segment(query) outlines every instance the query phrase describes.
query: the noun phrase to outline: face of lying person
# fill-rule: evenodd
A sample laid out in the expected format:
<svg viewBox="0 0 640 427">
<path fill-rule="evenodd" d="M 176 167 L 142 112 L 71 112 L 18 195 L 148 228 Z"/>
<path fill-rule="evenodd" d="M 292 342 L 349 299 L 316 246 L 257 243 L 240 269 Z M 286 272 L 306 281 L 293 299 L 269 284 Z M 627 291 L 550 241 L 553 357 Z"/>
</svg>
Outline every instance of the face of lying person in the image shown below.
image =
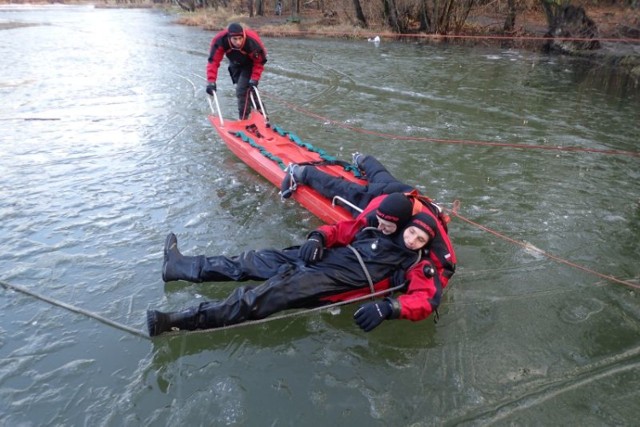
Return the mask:
<svg viewBox="0 0 640 427">
<path fill-rule="evenodd" d="M 380 230 L 383 234 L 388 235 L 393 234 L 397 229 L 397 225 L 394 223 L 390 221 L 382 219 L 380 216 L 376 215 L 376 216 L 378 223 L 378 230 Z"/>
<path fill-rule="evenodd" d="M 429 236 L 426 232 L 419 228 L 414 226 L 409 226 L 404 230 L 403 235 L 404 243 L 406 247 L 412 250 L 418 250 L 426 246 L 429 241 Z"/>
</svg>

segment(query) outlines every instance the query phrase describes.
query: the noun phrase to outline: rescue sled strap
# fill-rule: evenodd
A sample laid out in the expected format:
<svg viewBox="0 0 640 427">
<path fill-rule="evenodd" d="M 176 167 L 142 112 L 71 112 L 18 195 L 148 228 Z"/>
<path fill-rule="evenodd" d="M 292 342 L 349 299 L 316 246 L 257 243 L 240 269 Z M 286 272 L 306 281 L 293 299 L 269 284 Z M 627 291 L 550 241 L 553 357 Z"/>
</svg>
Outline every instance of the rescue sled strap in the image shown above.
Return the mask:
<svg viewBox="0 0 640 427">
<path fill-rule="evenodd" d="M 362 174 L 358 168 L 352 164 L 338 159 L 334 156 L 328 154 L 325 150 L 318 148 L 307 142 L 302 141 L 298 136 L 275 125 L 271 128 L 281 136 L 286 137 L 297 145 L 311 152 L 318 154 L 322 160 L 317 162 L 300 163 L 298 164 L 323 165 L 337 165 L 342 166 L 344 170 L 352 173 L 357 178 L 363 178 Z"/>
<path fill-rule="evenodd" d="M 282 170 L 286 170 L 286 166 L 283 160 L 279 157 L 275 155 L 270 152 L 264 147 L 258 144 L 250 137 L 245 133 L 241 131 L 235 132 L 229 132 L 234 136 L 239 138 L 243 141 L 247 143 L 251 146 L 259 150 L 260 153 L 269 159 L 273 161 L 279 165 Z"/>
</svg>

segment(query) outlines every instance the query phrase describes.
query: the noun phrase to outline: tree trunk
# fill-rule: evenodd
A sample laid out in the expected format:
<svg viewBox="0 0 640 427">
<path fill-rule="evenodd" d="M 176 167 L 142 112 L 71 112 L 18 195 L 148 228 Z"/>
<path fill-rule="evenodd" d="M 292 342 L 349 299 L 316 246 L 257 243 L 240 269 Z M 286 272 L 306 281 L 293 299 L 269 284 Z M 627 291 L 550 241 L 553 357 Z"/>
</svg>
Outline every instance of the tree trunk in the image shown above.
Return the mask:
<svg viewBox="0 0 640 427">
<path fill-rule="evenodd" d="M 256 0 L 256 15 L 260 16 L 264 16 L 264 0 Z"/>
<path fill-rule="evenodd" d="M 367 28 L 368 26 L 367 22 L 365 17 L 359 0 L 353 0 L 356 16 L 356 17 L 358 21 L 358 25 L 363 28 Z"/>
<path fill-rule="evenodd" d="M 195 2 L 192 0 L 177 0 L 178 5 L 184 10 L 190 12 L 194 12 L 195 10 Z"/>
<path fill-rule="evenodd" d="M 582 50 L 593 50 L 601 48 L 599 40 L 591 40 L 599 38 L 599 32 L 597 26 L 593 20 L 588 17 L 583 7 L 577 7 L 569 4 L 564 6 L 557 6 L 556 9 L 550 8 L 553 19 L 549 26 L 549 30 L 545 36 L 551 39 L 542 48 L 546 51 L 558 51 L 563 53 L 572 54 Z"/>
<path fill-rule="evenodd" d="M 467 3 L 461 7 L 462 11 L 455 14 L 455 30 L 458 34 L 462 29 L 473 7 L 476 0 L 467 0 Z"/>
<path fill-rule="evenodd" d="M 419 20 L 420 24 L 419 29 L 420 32 L 430 32 L 432 24 L 432 18 L 429 13 L 429 10 L 427 4 L 427 0 L 423 0 L 420 2 L 419 15 Z"/>
<path fill-rule="evenodd" d="M 503 32 L 513 32 L 515 28 L 516 14 L 517 13 L 516 6 L 516 0 L 507 0 L 508 7 L 508 11 L 503 28 Z"/>
<path fill-rule="evenodd" d="M 392 29 L 392 30 L 396 32 L 400 32 L 399 29 L 399 25 L 396 11 L 396 7 L 395 0 L 383 0 L 384 4 L 384 14 L 386 18 L 388 24 Z"/>
</svg>

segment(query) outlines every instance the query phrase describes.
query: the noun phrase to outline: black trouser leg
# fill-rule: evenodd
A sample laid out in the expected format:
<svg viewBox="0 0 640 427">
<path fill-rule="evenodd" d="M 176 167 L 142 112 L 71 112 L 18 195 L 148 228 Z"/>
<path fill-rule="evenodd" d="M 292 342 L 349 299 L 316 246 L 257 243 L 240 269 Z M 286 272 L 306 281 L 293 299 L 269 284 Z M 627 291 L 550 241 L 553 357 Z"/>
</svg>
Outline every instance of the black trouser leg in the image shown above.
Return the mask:
<svg viewBox="0 0 640 427">
<path fill-rule="evenodd" d="M 241 69 L 241 71 L 238 76 L 238 80 L 236 86 L 236 93 L 239 116 L 240 120 L 248 118 L 252 108 L 251 103 L 249 99 L 248 92 L 249 88 L 248 83 L 249 82 L 252 70 L 252 67 L 246 67 Z"/>
<path fill-rule="evenodd" d="M 235 281 L 258 280 L 266 280 L 289 268 L 293 264 L 303 262 L 298 259 L 298 247 L 295 247 L 282 250 L 276 250 L 270 249 L 255 251 L 247 251 L 233 257 L 217 256 L 204 258 L 198 274 L 201 281 L 224 281 L 231 280 Z"/>
<path fill-rule="evenodd" d="M 364 186 L 339 177 L 328 174 L 312 166 L 305 166 L 302 172 L 300 182 L 311 187 L 323 196 L 331 200 L 335 196 L 339 196 L 359 207 L 364 209 L 372 199 L 368 193 L 368 186 Z M 347 206 L 344 206 L 351 212 L 354 217 L 360 213 Z"/>
<path fill-rule="evenodd" d="M 194 257 L 182 255 L 178 248 L 178 243 L 176 235 L 170 232 L 165 241 L 162 275 L 163 281 L 167 282 L 181 280 L 193 282 L 200 282 L 199 273 L 205 257 L 199 256 Z"/>
<path fill-rule="evenodd" d="M 359 160 L 359 167 L 365 174 L 369 183 L 368 190 L 370 197 L 369 201 L 374 198 L 383 194 L 390 194 L 394 192 L 410 192 L 413 188 L 394 177 L 374 156 L 367 155 L 361 160 Z"/>
<path fill-rule="evenodd" d="M 248 251 L 234 257 L 216 256 L 212 257 L 198 256 L 184 256 L 179 252 L 176 234 L 171 233 L 166 237 L 164 252 L 164 259 L 162 275 L 164 281 L 186 280 L 195 283 L 221 281 L 265 280 L 275 275 L 290 264 L 301 262 L 297 257 L 298 247 L 278 251 L 274 250 Z"/>
<path fill-rule="evenodd" d="M 154 310 L 147 310 L 147 324 L 149 335 L 154 336 L 161 334 L 164 332 L 175 330 L 195 330 L 201 328 L 201 323 L 200 321 L 202 317 L 196 308 L 189 308 L 189 309 L 177 312 L 170 312 L 166 313 Z"/>
<path fill-rule="evenodd" d="M 321 304 L 320 299 L 324 296 L 340 293 L 349 290 L 353 290 L 352 286 L 339 283 L 319 271 L 311 272 L 309 270 L 303 271 L 293 268 L 278 275 L 256 287 L 246 286 L 237 288 L 223 301 L 202 302 L 198 308 L 198 312 L 202 314 L 201 327 L 205 329 L 225 326 L 243 322 L 249 320 L 258 320 L 283 310 L 297 308 L 310 308 Z"/>
</svg>

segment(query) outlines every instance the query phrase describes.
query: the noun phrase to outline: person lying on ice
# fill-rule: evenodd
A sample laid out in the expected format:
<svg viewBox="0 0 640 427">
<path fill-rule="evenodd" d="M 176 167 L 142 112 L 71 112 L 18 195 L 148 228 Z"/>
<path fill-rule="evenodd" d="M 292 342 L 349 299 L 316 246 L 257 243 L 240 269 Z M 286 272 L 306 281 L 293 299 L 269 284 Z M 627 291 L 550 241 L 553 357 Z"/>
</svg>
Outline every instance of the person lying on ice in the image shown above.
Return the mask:
<svg viewBox="0 0 640 427">
<path fill-rule="evenodd" d="M 439 304 L 443 289 L 428 259 L 423 258 L 424 251 L 437 234 L 438 228 L 432 216 L 420 213 L 411 217 L 406 225 L 398 227 L 397 233 L 385 234 L 376 228 L 367 227 L 366 211 L 358 218 L 320 227 L 309 234 L 307 241 L 301 246 L 279 250 L 269 249 L 245 252 L 235 257 L 215 256 L 183 256 L 178 249 L 176 236 L 170 232 L 165 243 L 163 277 L 164 281 L 183 280 L 198 282 L 266 280 L 259 286 L 239 286 L 223 301 L 208 301 L 182 311 L 165 313 L 154 310 L 147 311 L 147 324 L 150 337 L 172 330 L 189 330 L 217 328 L 252 320 L 262 319 L 282 310 L 298 308 L 312 308 L 328 304 L 343 295 L 343 300 L 370 293 L 370 284 L 381 282 L 388 288 L 390 277 L 398 270 L 406 271 L 407 286 L 403 294 L 395 298 L 390 297 L 361 305 L 354 315 L 356 323 L 367 332 L 378 326 L 383 320 L 401 318 L 417 321 L 427 318 Z"/>
<path fill-rule="evenodd" d="M 287 173 L 281 184 L 281 198 L 290 198 L 299 185 L 307 185 L 331 201 L 336 196 L 343 198 L 361 209 L 372 204 L 379 203 L 389 194 L 399 192 L 403 193 L 409 197 L 413 204 L 413 213 L 423 212 L 434 217 L 437 222 L 439 230 L 430 246 L 428 256 L 442 284 L 446 286 L 455 272 L 457 260 L 453 246 L 448 236 L 447 217 L 439 206 L 427 197 L 420 194 L 417 189 L 397 179 L 373 156 L 355 152 L 353 156 L 353 164 L 364 173 L 367 184 L 363 185 L 325 173 L 312 165 L 302 165 L 290 164 L 287 169 Z M 355 218 L 361 212 L 346 206 Z"/>
</svg>

